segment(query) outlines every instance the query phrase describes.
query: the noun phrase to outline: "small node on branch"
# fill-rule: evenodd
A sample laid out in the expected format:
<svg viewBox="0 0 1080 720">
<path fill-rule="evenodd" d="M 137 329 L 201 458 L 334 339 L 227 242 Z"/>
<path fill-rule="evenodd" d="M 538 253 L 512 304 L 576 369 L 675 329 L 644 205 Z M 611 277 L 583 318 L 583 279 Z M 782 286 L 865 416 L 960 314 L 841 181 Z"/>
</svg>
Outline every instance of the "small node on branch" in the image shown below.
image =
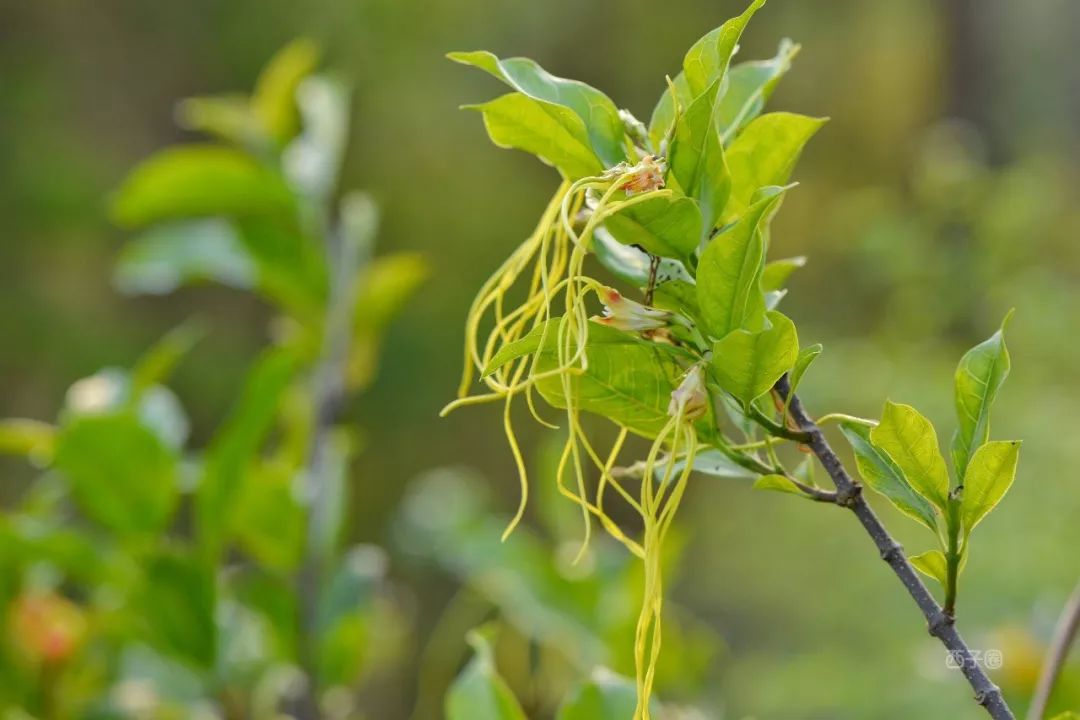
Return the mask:
<svg viewBox="0 0 1080 720">
<path fill-rule="evenodd" d="M 890 563 L 902 559 L 904 556 L 904 549 L 902 545 L 894 542 L 887 548 L 881 552 L 881 557 L 885 562 Z"/>
<path fill-rule="evenodd" d="M 941 635 L 944 629 L 954 624 L 955 618 L 943 611 L 939 611 L 935 616 L 928 624 L 928 633 L 932 636 L 940 639 Z"/>
</svg>

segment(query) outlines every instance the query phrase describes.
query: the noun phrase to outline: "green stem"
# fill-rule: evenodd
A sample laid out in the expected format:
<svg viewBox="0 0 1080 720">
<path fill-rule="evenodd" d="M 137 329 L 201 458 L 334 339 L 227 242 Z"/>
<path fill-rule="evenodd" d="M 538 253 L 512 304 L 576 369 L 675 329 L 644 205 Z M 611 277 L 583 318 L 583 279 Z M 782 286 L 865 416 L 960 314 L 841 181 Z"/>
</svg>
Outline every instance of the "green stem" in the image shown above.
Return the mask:
<svg viewBox="0 0 1080 720">
<path fill-rule="evenodd" d="M 811 441 L 812 437 L 808 432 L 793 430 L 786 427 L 768 417 L 752 404 L 749 404 L 748 416 L 773 436 L 798 442 L 803 444 L 807 444 Z"/>
<path fill-rule="evenodd" d="M 947 515 L 948 531 L 948 546 L 946 554 L 946 579 L 944 613 L 950 617 L 955 617 L 955 609 L 957 593 L 957 582 L 960 560 L 960 518 L 959 514 L 960 500 L 951 493 L 948 499 Z"/>
</svg>

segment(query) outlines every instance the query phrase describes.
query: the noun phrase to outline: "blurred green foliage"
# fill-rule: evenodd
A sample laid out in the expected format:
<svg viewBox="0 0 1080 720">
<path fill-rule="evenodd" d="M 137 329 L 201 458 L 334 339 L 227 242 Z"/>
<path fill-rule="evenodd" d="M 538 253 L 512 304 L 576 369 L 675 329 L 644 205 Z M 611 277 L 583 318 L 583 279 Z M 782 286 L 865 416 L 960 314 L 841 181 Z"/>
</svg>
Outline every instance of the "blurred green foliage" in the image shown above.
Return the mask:
<svg viewBox="0 0 1080 720">
<path fill-rule="evenodd" d="M 509 455 L 485 438 L 500 432 L 497 411 L 460 424 L 439 421 L 434 414 L 456 381 L 460 321 L 477 282 L 490 273 L 495 255 L 519 241 L 553 186 L 554 174 L 515 154 L 491 152 L 474 116 L 454 110 L 462 99 L 482 98 L 490 80 L 462 73 L 441 57 L 451 47 L 486 47 L 535 57 L 560 75 L 584 78 L 644 117 L 657 93 L 657 68 L 675 72 L 686 44 L 740 9 L 737 3 L 668 2 L 526 3 L 434 0 L 423 9 L 391 0 L 153 4 L 122 0 L 83 12 L 51 0 L 0 5 L 0 63 L 4 78 L 0 132 L 0 199 L 6 223 L 0 250 L 0 414 L 53 422 L 72 378 L 89 377 L 105 366 L 131 366 L 162 330 L 198 313 L 207 333 L 169 381 L 189 417 L 189 447 L 205 447 L 231 406 L 258 349 L 267 343 L 276 311 L 254 296 L 204 286 L 161 298 L 124 298 L 108 287 L 114 261 L 121 291 L 147 292 L 124 268 L 141 264 L 160 290 L 200 277 L 295 298 L 298 288 L 257 274 L 243 250 L 246 231 L 211 223 L 187 236 L 209 249 L 151 264 L 110 228 L 102 201 L 139 157 L 187 135 L 174 129 L 170 110 L 177 96 L 247 87 L 266 58 L 300 32 L 314 36 L 359 90 L 343 172 L 350 184 L 371 188 L 384 211 L 383 247 L 423 251 L 439 271 L 386 337 L 380 378 L 346 414 L 365 428 L 346 536 L 349 542 L 383 542 L 404 582 L 390 596 L 425 639 L 449 606 L 462 575 L 409 564 L 390 530 L 420 470 L 447 463 L 480 467 L 491 507 L 507 512 L 517 501 Z M 1009 337 L 1015 369 L 998 405 L 995 433 L 1027 437 L 1023 471 L 1004 510 L 979 531 L 984 549 L 966 568 L 964 620 L 974 646 L 1002 649 L 1005 663 L 995 677 L 1022 709 L 1056 615 L 1078 572 L 1067 551 L 1080 541 L 1080 491 L 1067 469 L 1080 462 L 1080 450 L 1058 435 L 1080 418 L 1075 392 L 1077 276 L 1076 70 L 1070 56 L 1080 5 L 1061 0 L 1042 3 L 843 0 L 828 5 L 774 1 L 759 15 L 739 57 L 771 57 L 776 37 L 791 36 L 803 45 L 797 70 L 774 92 L 773 105 L 833 117 L 808 150 L 773 239 L 779 255 L 813 257 L 789 283 L 799 303 L 788 308 L 807 338 L 827 346 L 804 381 L 807 404 L 874 416 L 882 396 L 918 406 L 946 432 L 952 412 L 947 388 L 956 357 L 1017 306 Z M 687 536 L 674 598 L 724 641 L 696 688 L 664 697 L 693 696 L 728 717 L 762 719 L 980 717 L 933 641 L 912 630 L 919 621 L 856 529 L 797 503 L 705 477 L 693 483 L 681 520 Z M 0 456 L 0 495 L 22 537 L 0 545 L 5 568 L 44 553 L 75 582 L 116 577 L 101 593 L 108 608 L 134 569 L 86 543 L 72 523 L 31 517 L 57 502 L 57 479 L 26 487 L 39 472 Z M 122 689 L 137 701 L 142 680 L 171 676 L 170 694 L 199 711 L 200 677 L 137 645 L 114 660 L 92 645 L 67 684 L 94 689 L 112 667 L 132 681 Z M 364 688 L 363 699 L 376 718 L 409 716 L 422 645 L 407 641 L 403 663 Z M 272 579 L 241 574 L 229 588 L 287 626 L 291 611 Z M 0 426 L 0 447 L 50 458 L 52 434 L 39 422 Z M 90 632 L 63 601 L 51 599 L 17 605 L 21 624 L 49 614 L 72 637 Z M 241 637 L 230 645 L 238 670 L 266 623 L 234 605 L 226 621 Z M 1080 665 L 1068 666 L 1053 709 L 1080 706 Z M 439 697 L 466 651 L 460 631 L 444 644 L 458 654 L 431 694 Z M 227 101 L 219 109 L 238 132 L 252 120 Z M 10 598 L 23 571 L 0 573 L 0 595 Z M 523 656 L 519 646 L 498 656 L 509 683 L 523 685 L 504 667 Z M 127 620 L 114 614 L 88 621 L 119 633 Z M 461 632 L 490 618 L 486 600 Z M 181 488 L 194 482 L 191 466 L 178 463 Z M 290 684 L 292 678 L 277 672 L 264 687 Z M 289 562 L 263 548 L 259 563 Z M 529 519 L 535 528 L 547 512 L 536 503 Z M 265 482 L 282 482 L 270 466 Z"/>
</svg>

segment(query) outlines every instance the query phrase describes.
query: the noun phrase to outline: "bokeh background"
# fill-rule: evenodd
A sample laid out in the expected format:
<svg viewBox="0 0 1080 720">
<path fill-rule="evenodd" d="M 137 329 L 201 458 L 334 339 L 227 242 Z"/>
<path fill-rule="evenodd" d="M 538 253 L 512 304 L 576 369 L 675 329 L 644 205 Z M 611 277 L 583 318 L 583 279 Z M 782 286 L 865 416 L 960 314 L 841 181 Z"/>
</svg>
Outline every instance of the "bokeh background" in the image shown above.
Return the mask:
<svg viewBox="0 0 1080 720">
<path fill-rule="evenodd" d="M 191 315 L 204 316 L 210 332 L 172 382 L 191 417 L 196 444 L 209 437 L 229 407 L 239 380 L 268 336 L 269 310 L 249 295 L 203 286 L 160 298 L 127 298 L 113 290 L 109 275 L 125 236 L 107 222 L 106 198 L 133 164 L 164 144 L 189 139 L 172 121 L 177 98 L 245 89 L 272 52 L 299 34 L 319 40 L 332 66 L 354 86 L 354 120 L 344 184 L 371 190 L 383 208 L 382 250 L 421 250 L 437 270 L 388 336 L 378 382 L 348 411 L 368 439 L 354 470 L 351 539 L 384 547 L 411 630 L 397 665 L 369 694 L 380 718 L 410 717 L 421 685 L 436 696 L 447 669 L 423 670 L 432 657 L 455 670 L 469 621 L 490 615 L 491 595 L 471 574 L 497 553 L 501 519 L 517 505 L 517 484 L 496 409 L 478 407 L 441 420 L 436 413 L 456 390 L 464 312 L 477 286 L 530 229 L 557 181 L 555 172 L 524 155 L 491 147 L 477 115 L 456 109 L 500 92 L 494 81 L 444 60 L 445 51 L 481 49 L 533 57 L 555 74 L 586 80 L 644 119 L 689 43 L 742 8 L 730 0 L 627 1 L 389 0 L 191 0 L 175 3 L 0 0 L 0 415 L 52 419 L 69 383 L 108 365 L 127 365 L 163 331 Z M 885 397 L 916 405 L 935 421 L 944 439 L 952 428 L 951 372 L 963 350 L 991 333 L 1010 306 L 1013 371 L 999 402 L 993 434 L 1025 439 L 1020 475 L 1004 506 L 981 529 L 962 587 L 962 625 L 973 647 L 1004 653 L 997 680 L 1023 708 L 1057 612 L 1080 573 L 1080 467 L 1077 311 L 1080 307 L 1079 74 L 1074 56 L 1080 5 L 1070 0 L 840 0 L 824 3 L 772 0 L 750 25 L 738 58 L 770 57 L 783 36 L 804 46 L 770 107 L 832 117 L 804 154 L 772 238 L 775 256 L 809 254 L 784 303 L 806 343 L 826 345 L 801 390 L 810 409 L 876 416 Z M 668 672 L 667 697 L 700 705 L 713 717 L 771 720 L 980 717 L 966 684 L 946 668 L 944 655 L 852 519 L 835 511 L 753 491 L 744 483 L 701 477 L 681 513 L 681 565 L 671 592 L 700 642 L 670 660 L 694 669 Z M 416 519 L 418 494 L 447 491 L 445 467 L 469 468 L 469 502 L 485 503 L 492 527 L 457 552 L 452 539 L 426 542 Z M 530 511 L 531 538 L 575 535 L 574 510 L 539 501 Z M 1 459 L 0 499 L 12 502 L 31 474 L 21 463 Z M 911 552 L 930 547 L 914 525 L 881 506 Z M 1080 697 L 1080 666 L 1070 666 L 1058 705 Z M 524 441 L 542 459 L 549 439 L 534 431 Z M 530 682 L 510 667 L 510 682 L 527 696 Z M 438 717 L 429 700 L 416 718 Z"/>
</svg>

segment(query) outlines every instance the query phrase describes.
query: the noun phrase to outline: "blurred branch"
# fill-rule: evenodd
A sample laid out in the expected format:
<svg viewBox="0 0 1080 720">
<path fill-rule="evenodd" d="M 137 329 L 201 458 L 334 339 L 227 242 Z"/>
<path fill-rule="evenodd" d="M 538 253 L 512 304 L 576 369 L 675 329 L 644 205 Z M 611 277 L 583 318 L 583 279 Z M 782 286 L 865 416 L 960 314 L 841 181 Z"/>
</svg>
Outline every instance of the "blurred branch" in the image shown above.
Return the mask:
<svg viewBox="0 0 1080 720">
<path fill-rule="evenodd" d="M 801 430 L 809 436 L 808 445 L 820 461 L 835 485 L 837 493 L 836 503 L 852 510 L 877 547 L 882 557 L 900 580 L 927 620 L 930 634 L 940 640 L 960 667 L 975 693 L 976 700 L 994 720 L 1016 720 L 1000 690 L 985 673 L 954 626 L 954 618 L 945 613 L 905 557 L 902 546 L 893 539 L 861 494 L 861 486 L 848 475 L 839 458 L 829 445 L 821 429 L 805 411 L 798 397 L 792 393 L 788 378 L 785 374 L 776 384 L 775 388 L 781 398 L 788 401 L 791 416 Z"/>
<path fill-rule="evenodd" d="M 307 472 L 306 496 L 308 511 L 306 543 L 297 582 L 300 611 L 299 658 L 308 680 L 294 710 L 299 720 L 317 720 L 322 716 L 319 707 L 318 646 L 319 640 L 318 613 L 328 565 L 331 559 L 332 544 L 325 541 L 326 530 L 333 522 L 338 494 L 328 491 L 336 465 L 333 432 L 348 396 L 346 374 L 352 338 L 358 270 L 368 258 L 370 247 L 369 237 L 340 226 L 327 234 L 328 267 L 333 269 L 321 353 L 313 375 L 313 406 L 314 422 Z"/>
<path fill-rule="evenodd" d="M 1058 678 L 1080 629 L 1080 584 L 1078 584 L 1059 617 L 1031 704 L 1028 714 L 1029 720 L 1042 720 Z"/>
</svg>

